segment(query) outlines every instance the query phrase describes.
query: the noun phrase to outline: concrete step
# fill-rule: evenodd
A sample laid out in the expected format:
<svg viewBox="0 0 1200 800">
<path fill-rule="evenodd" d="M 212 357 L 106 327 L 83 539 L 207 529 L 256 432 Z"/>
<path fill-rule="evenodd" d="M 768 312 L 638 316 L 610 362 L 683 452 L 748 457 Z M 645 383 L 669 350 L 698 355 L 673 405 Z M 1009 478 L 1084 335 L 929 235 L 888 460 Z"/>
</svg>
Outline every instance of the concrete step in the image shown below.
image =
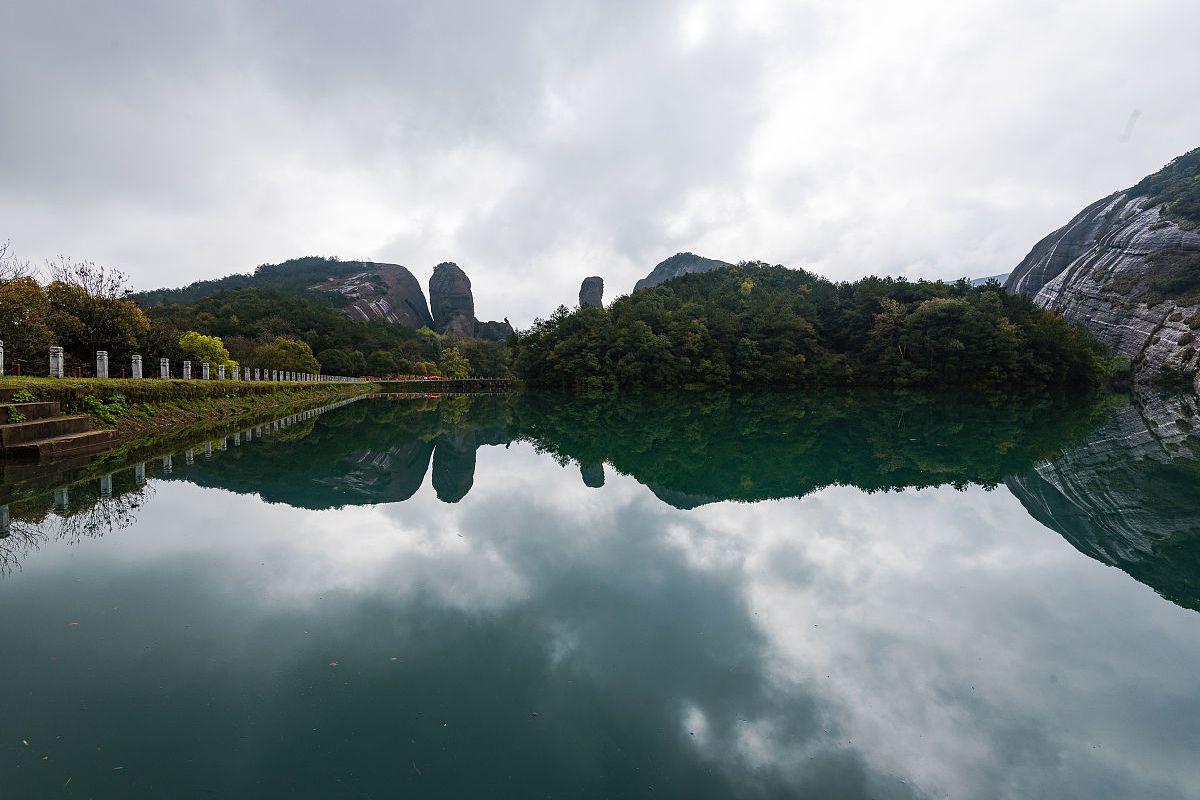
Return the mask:
<svg viewBox="0 0 1200 800">
<path fill-rule="evenodd" d="M 5 447 L 5 456 L 23 460 L 59 459 L 99 452 L 116 444 L 115 430 L 87 430 L 26 441 Z"/>
<path fill-rule="evenodd" d="M 75 415 L 73 416 L 64 416 L 0 425 L 0 446 L 6 453 L 14 446 L 22 443 L 85 432 L 90 429 L 90 419 L 85 415 Z"/>
<path fill-rule="evenodd" d="M 26 421 L 58 416 L 61 412 L 60 404 L 55 402 L 29 402 L 27 403 L 0 403 L 0 424 L 6 424 L 13 421 L 14 412 L 17 412 Z"/>
</svg>

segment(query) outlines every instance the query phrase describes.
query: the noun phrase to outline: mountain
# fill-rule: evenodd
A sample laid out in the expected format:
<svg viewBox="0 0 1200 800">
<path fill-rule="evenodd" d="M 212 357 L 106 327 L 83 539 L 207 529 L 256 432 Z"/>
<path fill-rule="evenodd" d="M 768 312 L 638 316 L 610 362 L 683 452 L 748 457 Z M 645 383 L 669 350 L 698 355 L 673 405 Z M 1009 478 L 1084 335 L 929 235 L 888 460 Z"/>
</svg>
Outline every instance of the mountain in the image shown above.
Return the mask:
<svg viewBox="0 0 1200 800">
<path fill-rule="evenodd" d="M 397 264 L 362 262 L 356 264 L 363 271 L 331 276 L 324 281 L 308 288 L 318 291 L 335 292 L 343 296 L 348 302 L 340 309 L 352 318 L 361 320 L 382 319 L 411 328 L 433 327 L 433 319 L 419 282 L 407 268 Z"/>
<path fill-rule="evenodd" d="M 726 262 L 701 257 L 689 252 L 683 252 L 670 257 L 656 265 L 648 276 L 638 281 L 634 286 L 634 291 L 650 288 L 670 279 L 686 274 L 707 272 L 718 268 L 732 266 Z"/>
<path fill-rule="evenodd" d="M 1004 283 L 1007 290 L 1031 296 L 1039 306 L 1061 312 L 1066 319 L 1079 322 L 1117 354 L 1131 360 L 1139 384 L 1166 379 L 1189 383 L 1200 391 L 1196 339 L 1200 324 L 1200 147 L 1180 157 L 1132 187 L 1092 203 L 1061 228 L 1039 241 Z"/>
<path fill-rule="evenodd" d="M 582 281 L 579 293 L 579 308 L 603 308 L 603 297 L 604 283 L 602 278 L 598 276 L 591 276 L 586 278 Z"/>
<path fill-rule="evenodd" d="M 363 261 L 344 261 L 334 258 L 311 256 L 273 264 L 260 265 L 252 274 L 231 275 L 217 280 L 199 281 L 179 289 L 161 289 L 134 294 L 133 299 L 144 308 L 178 304 L 192 304 L 220 293 L 242 289 L 270 289 L 299 292 L 318 292 L 336 296 L 333 303 L 345 316 L 362 321 L 380 319 L 412 329 L 426 327 L 445 333 L 502 341 L 513 331 L 508 322 L 481 322 L 475 319 L 470 280 L 458 266 L 449 262 L 437 265 L 430 281 L 430 299 L 428 303 L 420 283 L 409 269 L 398 264 Z"/>
<path fill-rule="evenodd" d="M 995 281 L 1003 285 L 1008 278 L 1010 273 L 1003 273 L 996 275 L 969 279 L 970 285 L 974 287 L 982 286 L 986 284 L 990 281 Z"/>
<path fill-rule="evenodd" d="M 475 317 L 473 295 L 470 279 L 458 265 L 452 262 L 443 262 L 436 266 L 429 282 L 430 302 L 435 330 L 441 333 L 499 341 L 503 341 L 514 331 L 508 320 L 481 322 Z"/>
</svg>

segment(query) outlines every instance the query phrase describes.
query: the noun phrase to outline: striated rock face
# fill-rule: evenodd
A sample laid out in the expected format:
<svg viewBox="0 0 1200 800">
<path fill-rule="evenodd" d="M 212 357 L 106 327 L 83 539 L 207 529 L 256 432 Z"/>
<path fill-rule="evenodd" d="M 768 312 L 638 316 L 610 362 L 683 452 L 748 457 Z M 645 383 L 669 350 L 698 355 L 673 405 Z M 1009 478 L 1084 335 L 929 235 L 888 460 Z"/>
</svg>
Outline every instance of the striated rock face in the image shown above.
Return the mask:
<svg viewBox="0 0 1200 800">
<path fill-rule="evenodd" d="M 1041 240 L 1009 276 L 1005 288 L 1031 296 L 1039 306 L 1060 311 L 1067 319 L 1081 323 L 1116 354 L 1131 359 L 1138 383 L 1160 380 L 1165 370 L 1190 376 L 1195 388 L 1200 391 L 1196 338 L 1200 338 L 1200 298 L 1185 289 L 1189 269 L 1200 283 L 1200 230 L 1169 214 L 1169 208 L 1154 197 L 1136 194 L 1136 188 L 1111 195 L 1087 207 L 1065 226 Z"/>
<path fill-rule="evenodd" d="M 1105 427 L 1090 437 L 1087 444 L 1066 449 L 1061 456 L 1026 473 L 1006 479 L 1006 484 L 1030 514 L 1088 556 L 1118 568 L 1182 606 L 1200 610 L 1200 500 L 1195 489 L 1200 483 L 1200 409 L 1195 398 L 1183 395 L 1164 397 L 1143 393 L 1117 412 Z"/>
<path fill-rule="evenodd" d="M 361 320 L 380 319 L 413 328 L 433 325 L 433 320 L 420 284 L 408 269 L 398 264 L 362 262 L 363 271 L 331 278 L 311 288 L 315 290 L 340 293 L 349 301 L 342 311 L 352 318 Z"/>
<path fill-rule="evenodd" d="M 634 289 L 638 290 L 652 287 L 672 278 L 691 273 L 705 272 L 731 265 L 726 262 L 705 258 L 686 252 L 677 254 L 656 265 L 649 275 L 636 283 Z"/>
<path fill-rule="evenodd" d="M 475 322 L 473 297 L 470 280 L 462 269 L 452 262 L 442 262 L 435 267 L 429 282 L 430 303 L 435 330 L 441 333 L 454 334 L 471 337 L 475 336 Z"/>
<path fill-rule="evenodd" d="M 603 295 L 604 283 L 602 278 L 597 276 L 591 276 L 583 279 L 579 293 L 579 308 L 603 308 Z"/>
</svg>

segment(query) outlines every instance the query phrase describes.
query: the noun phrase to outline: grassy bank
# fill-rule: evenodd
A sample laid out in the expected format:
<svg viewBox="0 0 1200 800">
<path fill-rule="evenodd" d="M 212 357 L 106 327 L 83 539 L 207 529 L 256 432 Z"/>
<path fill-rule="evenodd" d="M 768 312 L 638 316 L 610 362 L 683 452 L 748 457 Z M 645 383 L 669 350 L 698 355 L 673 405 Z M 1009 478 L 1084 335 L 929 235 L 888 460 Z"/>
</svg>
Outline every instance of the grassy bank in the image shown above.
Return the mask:
<svg viewBox="0 0 1200 800">
<path fill-rule="evenodd" d="M 378 387 L 369 383 L 251 382 L 143 379 L 58 379 L 19 377 L 0 378 L 0 388 L 12 388 L 26 393 L 22 399 L 59 402 L 66 413 L 87 413 L 98 427 L 115 429 L 122 444 L 127 445 L 149 439 L 213 426 L 236 425 L 243 417 L 247 420 L 280 416 L 375 391 Z"/>
</svg>

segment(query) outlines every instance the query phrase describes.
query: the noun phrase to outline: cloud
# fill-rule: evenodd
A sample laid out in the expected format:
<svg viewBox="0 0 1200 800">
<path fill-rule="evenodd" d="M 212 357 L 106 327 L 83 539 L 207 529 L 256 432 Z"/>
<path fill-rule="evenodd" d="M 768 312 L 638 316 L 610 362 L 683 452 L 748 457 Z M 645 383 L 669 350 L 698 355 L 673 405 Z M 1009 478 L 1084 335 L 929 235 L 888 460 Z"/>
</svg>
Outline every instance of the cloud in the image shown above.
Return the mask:
<svg viewBox="0 0 1200 800">
<path fill-rule="evenodd" d="M 1137 179 L 1197 143 L 1200 56 L 1191 39 L 1200 9 L 1181 1 L 1032 3 L 794 3 L 770 0 L 743 3 L 525 2 L 163 3 L 126 1 L 106 4 L 56 2 L 9 4 L 0 14 L 0 175 L 0 237 L 12 237 L 23 256 L 38 259 L 61 252 L 122 266 L 141 288 L 184 284 L 311 252 L 398 261 L 425 278 L 439 260 L 457 260 L 471 275 L 480 316 L 523 323 L 573 299 L 582 276 L 603 275 L 610 295 L 626 291 L 660 259 L 685 248 L 727 260 L 759 258 L 846 279 L 872 272 L 948 278 L 1007 272 L 1038 239 L 1092 200 Z"/>
</svg>

